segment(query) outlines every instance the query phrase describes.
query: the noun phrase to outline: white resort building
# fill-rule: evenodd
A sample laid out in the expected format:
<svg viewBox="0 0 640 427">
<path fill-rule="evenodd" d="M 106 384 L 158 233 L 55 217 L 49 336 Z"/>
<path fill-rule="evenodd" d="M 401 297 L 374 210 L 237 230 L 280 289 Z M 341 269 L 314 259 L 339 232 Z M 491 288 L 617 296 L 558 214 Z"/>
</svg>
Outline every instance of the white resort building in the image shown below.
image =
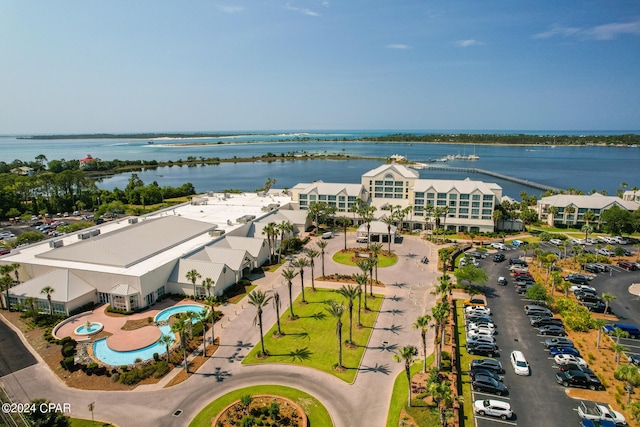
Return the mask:
<svg viewBox="0 0 640 427">
<path fill-rule="evenodd" d="M 546 222 L 550 225 L 560 224 L 569 225 L 579 225 L 584 223 L 583 214 L 590 210 L 596 216 L 592 223 L 598 223 L 602 212 L 615 206 L 626 210 L 633 211 L 637 210 L 640 206 L 638 202 L 630 200 L 625 200 L 615 196 L 606 196 L 599 193 L 595 193 L 590 195 L 577 195 L 559 194 L 543 198 L 538 201 L 537 206 L 538 216 L 540 220 Z M 554 209 L 558 211 L 553 215 Z"/>
</svg>

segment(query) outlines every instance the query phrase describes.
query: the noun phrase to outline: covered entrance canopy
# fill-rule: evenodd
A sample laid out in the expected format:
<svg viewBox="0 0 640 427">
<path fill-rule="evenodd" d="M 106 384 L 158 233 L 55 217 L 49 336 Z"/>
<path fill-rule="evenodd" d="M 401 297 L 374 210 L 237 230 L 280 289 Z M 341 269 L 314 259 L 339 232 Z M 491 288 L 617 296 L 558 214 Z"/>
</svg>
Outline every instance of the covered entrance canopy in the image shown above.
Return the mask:
<svg viewBox="0 0 640 427">
<path fill-rule="evenodd" d="M 369 232 L 371 241 L 388 242 L 389 232 L 389 228 L 387 224 L 381 221 L 371 221 Z M 364 223 L 357 229 L 356 234 L 356 238 L 362 238 L 368 236 L 367 231 L 367 225 L 368 224 Z M 390 233 L 392 241 L 396 239 L 397 233 L 397 226 L 391 225 L 390 229 Z"/>
</svg>

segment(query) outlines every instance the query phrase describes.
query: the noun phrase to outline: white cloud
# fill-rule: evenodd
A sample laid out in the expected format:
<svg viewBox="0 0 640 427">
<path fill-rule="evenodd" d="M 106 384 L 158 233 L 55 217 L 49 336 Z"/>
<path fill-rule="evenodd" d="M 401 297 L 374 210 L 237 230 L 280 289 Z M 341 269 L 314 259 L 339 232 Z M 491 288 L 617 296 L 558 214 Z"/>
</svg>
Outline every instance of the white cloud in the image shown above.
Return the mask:
<svg viewBox="0 0 640 427">
<path fill-rule="evenodd" d="M 463 47 L 464 48 L 472 46 L 477 46 L 484 45 L 484 43 L 473 39 L 467 39 L 463 40 L 459 40 L 454 42 L 455 45 L 459 47 Z"/>
<path fill-rule="evenodd" d="M 241 6 L 218 5 L 217 8 L 221 11 L 225 13 L 239 13 L 245 10 L 245 8 Z"/>
<path fill-rule="evenodd" d="M 612 23 L 583 28 L 577 27 L 570 27 L 558 25 L 554 25 L 548 30 L 534 35 L 533 38 L 542 39 L 556 37 L 575 37 L 583 39 L 608 40 L 612 40 L 617 38 L 622 35 L 628 34 L 633 35 L 640 35 L 640 20 L 623 23 Z"/>
<path fill-rule="evenodd" d="M 297 7 L 287 4 L 286 6 L 285 4 L 285 9 L 303 14 L 309 16 L 317 17 L 321 16 L 321 14 L 310 9 Z"/>
<path fill-rule="evenodd" d="M 403 44 L 389 44 L 385 46 L 386 48 L 393 49 L 403 50 L 410 49 L 410 46 Z"/>
</svg>

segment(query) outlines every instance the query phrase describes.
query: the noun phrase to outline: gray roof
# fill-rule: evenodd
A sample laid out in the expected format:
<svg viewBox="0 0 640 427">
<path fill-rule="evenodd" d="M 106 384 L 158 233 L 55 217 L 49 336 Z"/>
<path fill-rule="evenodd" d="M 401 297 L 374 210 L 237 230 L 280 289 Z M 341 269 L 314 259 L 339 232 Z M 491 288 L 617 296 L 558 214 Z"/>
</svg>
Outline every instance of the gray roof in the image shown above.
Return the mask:
<svg viewBox="0 0 640 427">
<path fill-rule="evenodd" d="M 46 295 L 41 293 L 41 290 L 47 286 L 53 287 L 54 291 L 51 295 L 52 301 L 67 303 L 91 292 L 95 292 L 95 288 L 72 272 L 67 269 L 56 269 L 42 275 L 10 288 L 10 294 L 19 297 L 34 297 L 38 299 L 47 299 Z"/>
<path fill-rule="evenodd" d="M 243 237 L 239 236 L 227 236 L 220 241 L 215 243 L 212 247 L 227 247 L 232 249 L 241 250 L 245 250 L 254 257 L 258 257 L 263 246 L 265 246 L 266 242 L 264 238 Z"/>
<path fill-rule="evenodd" d="M 578 208 L 591 209 L 606 209 L 612 207 L 614 204 L 630 211 L 635 211 L 640 207 L 639 203 L 633 201 L 621 199 L 615 196 L 606 196 L 599 193 L 595 193 L 590 195 L 578 195 L 558 194 L 540 199 L 539 203 L 543 205 L 549 205 L 559 207 L 566 207 L 572 205 Z"/>
<path fill-rule="evenodd" d="M 155 219 L 151 219 L 102 235 L 92 237 L 87 240 L 51 250 L 35 256 L 41 258 L 122 267 L 126 268 L 189 240 L 214 228 L 214 225 L 177 216 L 167 216 Z"/>
<path fill-rule="evenodd" d="M 416 179 L 419 177 L 419 173 L 414 170 L 398 164 L 392 163 L 394 164 L 385 164 L 378 167 L 363 174 L 362 177 L 372 177 L 377 176 L 385 172 L 394 171 L 405 178 L 410 178 Z"/>
<path fill-rule="evenodd" d="M 342 193 L 348 196 L 352 196 L 359 197 L 363 190 L 363 186 L 360 184 L 336 183 L 326 183 L 321 181 L 317 181 L 302 189 L 301 193 L 306 194 L 313 192 L 323 195 L 337 195 Z"/>
<path fill-rule="evenodd" d="M 184 258 L 179 260 L 178 264 L 176 265 L 167 282 L 181 283 L 186 284 L 191 282 L 186 279 L 187 272 L 191 270 L 196 270 L 201 275 L 201 279 L 195 284 L 200 285 L 205 278 L 211 278 L 216 283 L 218 282 L 226 266 L 221 263 L 214 263 L 210 261 L 195 259 L 191 258 L 185 259 Z"/>
<path fill-rule="evenodd" d="M 422 179 L 416 180 L 414 186 L 414 192 L 425 192 L 431 189 L 436 192 L 445 193 L 455 190 L 459 193 L 464 194 L 471 194 L 474 192 L 478 192 L 484 194 L 488 194 L 495 193 L 496 190 L 501 190 L 501 188 L 498 184 L 472 180 L 468 177 L 463 180 L 444 180 Z"/>
</svg>

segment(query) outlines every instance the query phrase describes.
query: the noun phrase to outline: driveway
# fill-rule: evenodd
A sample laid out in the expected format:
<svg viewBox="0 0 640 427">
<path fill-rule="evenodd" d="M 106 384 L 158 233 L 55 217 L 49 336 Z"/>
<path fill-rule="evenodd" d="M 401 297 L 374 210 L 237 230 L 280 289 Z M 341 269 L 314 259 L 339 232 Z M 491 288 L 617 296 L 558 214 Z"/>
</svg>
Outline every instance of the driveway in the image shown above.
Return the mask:
<svg viewBox="0 0 640 427">
<path fill-rule="evenodd" d="M 379 269 L 378 278 L 388 286 L 375 288 L 375 292 L 383 295 L 385 299 L 354 383 L 348 384 L 326 373 L 293 365 L 275 365 L 245 366 L 240 363 L 259 338 L 257 328 L 252 326 L 255 310 L 245 302 L 224 307 L 226 317 L 216 325 L 216 335 L 221 338 L 221 348 L 188 381 L 168 389 L 162 389 L 157 386 L 142 386 L 131 392 L 107 392 L 70 389 L 60 382 L 46 366 L 38 364 L 6 376 L 2 380 L 14 400 L 22 402 L 38 397 L 46 397 L 57 403 L 71 403 L 72 416 L 91 418 L 87 405 L 95 401 L 95 418 L 112 422 L 122 427 L 143 425 L 170 426 L 185 426 L 207 404 L 224 394 L 237 388 L 260 384 L 277 384 L 295 387 L 315 396 L 327 407 L 337 427 L 384 426 L 394 381 L 403 366 L 393 360 L 393 351 L 404 345 L 419 345 L 419 333 L 411 326 L 417 317 L 429 311 L 436 299 L 431 293 L 436 278 L 435 263 L 424 265 L 420 261 L 424 255 L 433 260 L 437 259 L 437 249 L 416 237 L 404 237 L 402 244 L 392 246 L 400 258 L 394 266 Z M 334 263 L 330 256 L 345 244 L 341 234 L 329 240 L 325 261 L 326 273 L 357 273 L 360 269 Z M 275 290 L 286 296 L 286 285 L 280 271 L 269 273 L 255 282 L 261 290 Z M 276 322 L 275 312 L 266 309 L 263 318 L 266 330 Z M 321 282 L 317 286 L 339 288 L 341 284 Z M 349 246 L 355 246 L 355 234 L 348 234 Z M 315 275 L 320 277 L 320 258 L 315 266 Z M 293 298 L 297 297 L 300 286 L 293 286 Z M 287 298 L 283 298 L 283 313 L 286 308 Z M 172 414 L 182 410 L 177 417 Z M 316 247 L 313 241 L 308 247 Z"/>
</svg>

